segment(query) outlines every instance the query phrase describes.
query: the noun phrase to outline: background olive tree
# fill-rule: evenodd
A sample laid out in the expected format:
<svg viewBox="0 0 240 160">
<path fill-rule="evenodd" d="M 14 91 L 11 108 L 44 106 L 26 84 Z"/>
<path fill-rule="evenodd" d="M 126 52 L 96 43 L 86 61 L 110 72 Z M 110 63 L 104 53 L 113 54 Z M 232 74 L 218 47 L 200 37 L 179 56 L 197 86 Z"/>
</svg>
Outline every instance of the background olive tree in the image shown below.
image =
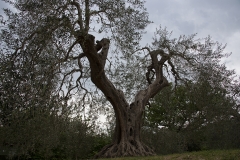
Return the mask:
<svg viewBox="0 0 240 160">
<path fill-rule="evenodd" d="M 239 106 L 237 98 L 239 93 L 239 82 L 234 75 L 234 72 L 228 72 L 223 65 L 222 70 L 213 70 L 212 64 L 210 69 L 206 69 L 196 81 L 190 82 L 186 85 L 181 85 L 175 88 L 171 87 L 166 88 L 156 96 L 146 112 L 146 117 L 145 128 L 147 125 L 151 129 L 144 130 L 144 134 L 153 134 L 153 136 L 149 136 L 145 141 L 146 141 L 156 148 L 156 152 L 160 154 L 188 151 L 194 151 L 210 149 L 220 149 L 239 148 L 239 110 L 238 106 Z M 214 78 L 214 74 L 216 79 L 215 83 L 211 83 L 211 79 Z M 232 77 L 236 80 L 231 81 Z M 222 74 L 218 74 L 221 71 Z"/>
</svg>

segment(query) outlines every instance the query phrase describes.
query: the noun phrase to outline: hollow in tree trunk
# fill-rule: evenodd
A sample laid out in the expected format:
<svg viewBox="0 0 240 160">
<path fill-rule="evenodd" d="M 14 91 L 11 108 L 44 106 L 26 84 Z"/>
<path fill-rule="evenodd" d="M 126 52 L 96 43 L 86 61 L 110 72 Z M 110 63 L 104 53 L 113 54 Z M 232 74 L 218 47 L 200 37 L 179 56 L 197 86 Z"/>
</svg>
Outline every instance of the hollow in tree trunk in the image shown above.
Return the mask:
<svg viewBox="0 0 240 160">
<path fill-rule="evenodd" d="M 140 133 L 141 129 L 142 117 L 143 109 L 142 111 L 143 106 L 139 106 L 136 104 L 131 104 L 128 108 L 123 108 L 126 106 L 121 106 L 123 107 L 118 106 L 116 107 L 122 108 L 118 110 L 120 111 L 119 112 L 115 112 L 116 118 L 116 122 L 115 133 L 114 138 L 112 144 L 105 146 L 96 156 L 96 158 L 101 157 L 112 157 L 133 156 L 143 156 L 154 155 L 154 151 L 150 148 L 141 142 Z"/>
<path fill-rule="evenodd" d="M 142 117 L 145 107 L 148 102 L 150 98 L 154 97 L 159 91 L 168 85 L 168 81 L 163 75 L 162 71 L 163 65 L 170 58 L 161 50 L 149 51 L 152 61 L 151 65 L 147 69 L 146 78 L 149 84 L 145 90 L 141 90 L 136 94 L 134 102 L 129 105 L 126 100 L 122 91 L 115 88 L 115 87 L 109 80 L 105 74 L 104 68 L 108 52 L 109 46 L 110 41 L 107 39 L 103 39 L 95 44 L 95 37 L 91 35 L 85 35 L 82 38 L 80 34 L 79 42 L 84 52 L 84 56 L 86 56 L 90 63 L 91 73 L 91 79 L 94 84 L 101 90 L 107 99 L 113 107 L 115 114 L 116 118 L 116 122 L 115 135 L 112 144 L 105 146 L 96 156 L 96 158 L 111 157 L 136 156 L 141 156 L 154 155 L 154 151 L 150 148 L 141 142 L 140 134 L 141 130 Z M 155 74 L 155 78 L 153 80 L 153 76 L 150 77 L 150 72 L 153 72 Z M 162 57 L 159 61 L 157 57 L 159 55 Z M 101 50 L 100 54 L 97 52 Z"/>
</svg>

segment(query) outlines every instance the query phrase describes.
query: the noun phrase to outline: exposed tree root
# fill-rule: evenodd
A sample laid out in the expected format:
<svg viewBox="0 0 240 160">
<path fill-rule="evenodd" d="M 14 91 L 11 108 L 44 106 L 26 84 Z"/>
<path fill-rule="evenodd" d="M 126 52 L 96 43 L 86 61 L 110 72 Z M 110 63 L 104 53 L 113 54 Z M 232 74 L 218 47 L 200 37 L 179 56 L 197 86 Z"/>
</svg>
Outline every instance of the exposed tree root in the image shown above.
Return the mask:
<svg viewBox="0 0 240 160">
<path fill-rule="evenodd" d="M 139 156 L 148 156 L 155 155 L 154 151 L 150 148 L 144 144 L 140 142 L 130 142 L 126 141 L 128 142 L 121 142 L 118 144 L 111 144 L 104 147 L 95 157 L 96 158 L 109 158 L 122 157 Z"/>
</svg>

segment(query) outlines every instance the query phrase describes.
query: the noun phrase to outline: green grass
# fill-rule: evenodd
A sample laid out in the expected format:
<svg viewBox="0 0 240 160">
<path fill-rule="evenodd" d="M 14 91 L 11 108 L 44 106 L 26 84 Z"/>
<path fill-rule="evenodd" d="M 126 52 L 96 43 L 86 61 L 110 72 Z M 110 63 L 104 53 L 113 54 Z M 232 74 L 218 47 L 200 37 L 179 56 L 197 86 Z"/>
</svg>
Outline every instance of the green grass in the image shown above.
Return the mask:
<svg viewBox="0 0 240 160">
<path fill-rule="evenodd" d="M 126 158 L 128 157 L 120 158 L 102 159 L 100 160 L 240 160 L 240 150 L 211 150 L 209 151 L 191 152 L 187 153 L 177 154 L 168 155 L 160 156 L 142 157 L 132 157 Z"/>
</svg>

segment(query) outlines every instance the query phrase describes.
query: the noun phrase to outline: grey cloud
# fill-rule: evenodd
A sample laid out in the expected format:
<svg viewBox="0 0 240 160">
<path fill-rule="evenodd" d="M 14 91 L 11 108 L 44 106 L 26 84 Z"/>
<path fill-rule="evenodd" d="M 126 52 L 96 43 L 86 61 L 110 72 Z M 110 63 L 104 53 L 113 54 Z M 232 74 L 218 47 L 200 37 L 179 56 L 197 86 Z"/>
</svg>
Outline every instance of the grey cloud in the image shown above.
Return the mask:
<svg viewBox="0 0 240 160">
<path fill-rule="evenodd" d="M 4 14 L 3 9 L 4 8 L 8 8 L 10 6 L 8 4 L 2 1 L 0 1 L 0 15 L 3 15 Z"/>
<path fill-rule="evenodd" d="M 232 56 L 227 60 L 227 64 L 231 69 L 235 68 L 238 74 L 240 75 L 240 66 L 238 62 L 240 53 L 240 48 L 239 50 L 240 42 L 236 35 L 240 35 L 240 0 L 175 0 L 146 0 L 146 6 L 149 13 L 150 19 L 155 23 L 150 25 L 147 29 L 147 33 L 152 35 L 150 36 L 145 34 L 143 42 L 148 42 L 152 40 L 147 38 L 152 37 L 156 27 L 160 25 L 164 27 L 166 26 L 168 30 L 173 31 L 173 37 L 177 37 L 181 34 L 185 34 L 188 35 L 194 33 L 198 33 L 198 37 L 202 38 L 211 35 L 213 40 L 221 42 L 224 44 L 227 43 L 228 45 L 226 49 L 227 53 L 232 51 Z"/>
</svg>

